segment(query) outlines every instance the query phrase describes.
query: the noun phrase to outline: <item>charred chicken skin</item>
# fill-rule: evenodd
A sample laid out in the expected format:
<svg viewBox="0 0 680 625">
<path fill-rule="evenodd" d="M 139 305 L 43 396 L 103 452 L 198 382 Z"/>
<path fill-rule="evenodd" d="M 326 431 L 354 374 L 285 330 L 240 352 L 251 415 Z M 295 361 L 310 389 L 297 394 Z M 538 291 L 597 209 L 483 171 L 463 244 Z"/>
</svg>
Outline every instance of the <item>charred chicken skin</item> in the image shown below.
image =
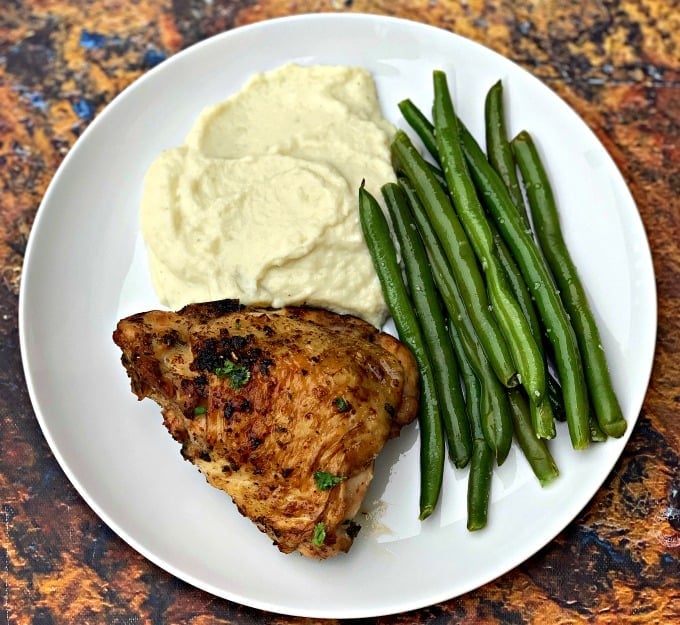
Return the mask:
<svg viewBox="0 0 680 625">
<path fill-rule="evenodd" d="M 308 557 L 325 558 L 349 550 L 359 526 L 353 521 L 372 478 L 374 461 L 386 442 L 415 418 L 418 405 L 418 372 L 412 353 L 396 339 L 355 317 L 300 306 L 277 309 L 246 307 L 234 299 L 190 305 L 177 312 L 151 311 L 121 319 L 112 337 L 122 351 L 122 362 L 129 375 L 133 392 L 141 399 L 148 397 L 160 404 L 166 428 L 181 445 L 183 457 L 197 466 L 210 484 L 228 493 L 241 513 L 252 520 L 285 553 L 297 551 Z"/>
</svg>

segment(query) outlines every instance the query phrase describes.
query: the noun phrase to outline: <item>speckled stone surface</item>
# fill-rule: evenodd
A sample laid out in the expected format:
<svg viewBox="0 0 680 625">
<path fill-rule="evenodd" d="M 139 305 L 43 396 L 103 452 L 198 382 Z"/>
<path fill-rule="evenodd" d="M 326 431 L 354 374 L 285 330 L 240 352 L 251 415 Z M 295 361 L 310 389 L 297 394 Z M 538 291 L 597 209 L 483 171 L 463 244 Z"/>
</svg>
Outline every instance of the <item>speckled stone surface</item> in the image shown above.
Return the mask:
<svg viewBox="0 0 680 625">
<path fill-rule="evenodd" d="M 653 253 L 659 300 L 658 342 L 651 381 L 638 424 L 625 451 L 603 487 L 577 518 L 550 544 L 509 574 L 467 595 L 416 612 L 361 621 L 367 623 L 559 624 L 680 623 L 680 199 L 680 6 L 676 0 L 594 0 L 345 1 L 111 0 L 4 0 L 0 7 L 0 592 L 0 624 L 106 623 L 269 624 L 304 623 L 304 619 L 267 614 L 219 599 L 191 587 L 152 565 L 118 538 L 77 495 L 53 457 L 36 422 L 25 387 L 18 344 L 17 305 L 24 247 L 42 194 L 63 157 L 94 116 L 129 83 L 173 53 L 220 31 L 272 17 L 312 11 L 367 12 L 395 15 L 433 24 L 472 38 L 509 57 L 544 81 L 576 109 L 609 150 L 630 186 L 646 228 Z"/>
</svg>

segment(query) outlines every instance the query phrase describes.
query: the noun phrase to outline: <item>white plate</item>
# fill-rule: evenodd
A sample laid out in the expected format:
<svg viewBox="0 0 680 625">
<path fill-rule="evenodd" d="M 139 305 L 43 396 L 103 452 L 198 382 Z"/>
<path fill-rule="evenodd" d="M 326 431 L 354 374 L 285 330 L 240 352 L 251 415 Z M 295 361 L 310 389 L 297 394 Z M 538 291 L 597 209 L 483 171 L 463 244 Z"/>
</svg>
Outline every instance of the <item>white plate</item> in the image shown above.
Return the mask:
<svg viewBox="0 0 680 625">
<path fill-rule="evenodd" d="M 632 431 L 648 384 L 656 332 L 656 293 L 650 253 L 639 215 L 621 176 L 606 151 L 576 114 L 548 88 L 511 62 L 484 47 L 446 31 L 403 20 L 375 16 L 326 14 L 284 18 L 239 28 L 191 47 L 155 68 L 118 96 L 82 135 L 57 172 L 39 210 L 27 249 L 20 301 L 21 346 L 28 385 L 36 414 L 53 452 L 78 491 L 107 524 L 140 553 L 179 578 L 216 595 L 254 607 L 293 615 L 342 618 L 374 616 L 414 609 L 465 593 L 511 570 L 554 538 L 584 507 L 612 469 Z M 414 426 L 390 443 L 378 461 L 376 477 L 366 501 L 364 527 L 350 553 L 322 563 L 280 554 L 222 493 L 210 487 L 190 464 L 182 461 L 177 444 L 167 435 L 155 403 L 135 401 L 110 335 L 119 317 L 158 306 L 149 281 L 136 221 L 143 176 L 150 162 L 162 149 L 181 143 L 200 109 L 235 92 L 253 72 L 275 68 L 285 62 L 362 65 L 374 73 L 385 115 L 403 128 L 396 103 L 407 96 L 429 111 L 432 68 L 448 71 L 460 115 L 480 137 L 484 93 L 496 79 L 504 79 L 511 132 L 527 127 L 537 138 L 552 173 L 567 239 L 596 311 L 617 390 L 630 426 L 625 437 L 578 453 L 571 450 L 563 427 L 552 449 L 563 474 L 554 485 L 542 491 L 517 449 L 495 475 L 488 528 L 472 535 L 465 528 L 466 470 L 446 469 L 444 497 L 436 514 L 424 523 L 417 522 L 417 446 Z"/>
</svg>

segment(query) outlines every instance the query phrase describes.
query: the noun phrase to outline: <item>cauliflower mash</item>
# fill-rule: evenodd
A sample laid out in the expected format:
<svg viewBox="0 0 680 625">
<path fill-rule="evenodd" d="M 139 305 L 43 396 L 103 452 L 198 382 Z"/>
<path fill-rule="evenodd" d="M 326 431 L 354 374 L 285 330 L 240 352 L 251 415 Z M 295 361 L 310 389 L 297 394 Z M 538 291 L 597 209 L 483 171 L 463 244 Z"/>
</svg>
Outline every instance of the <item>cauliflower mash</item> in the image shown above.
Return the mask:
<svg viewBox="0 0 680 625">
<path fill-rule="evenodd" d="M 280 306 L 305 304 L 356 315 L 379 326 L 387 316 L 386 305 L 362 233 L 358 216 L 358 188 L 364 178 L 368 190 L 379 198 L 381 185 L 395 179 L 388 150 L 395 130 L 382 116 L 373 79 L 365 69 L 339 66 L 305 67 L 291 64 L 253 77 L 239 93 L 202 111 L 182 146 L 164 151 L 152 164 L 146 176 L 141 208 L 141 227 L 148 253 L 153 284 L 161 301 L 174 310 L 189 303 L 236 297 L 246 304 Z"/>
</svg>

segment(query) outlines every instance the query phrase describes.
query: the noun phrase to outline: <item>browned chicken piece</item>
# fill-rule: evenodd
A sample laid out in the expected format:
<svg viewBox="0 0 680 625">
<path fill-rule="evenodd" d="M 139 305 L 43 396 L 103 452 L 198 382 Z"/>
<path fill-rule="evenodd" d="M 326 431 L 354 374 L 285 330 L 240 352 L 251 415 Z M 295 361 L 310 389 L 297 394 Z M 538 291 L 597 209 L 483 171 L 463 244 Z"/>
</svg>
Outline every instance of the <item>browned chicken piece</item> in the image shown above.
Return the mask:
<svg viewBox="0 0 680 625">
<path fill-rule="evenodd" d="M 112 338 L 123 351 L 122 361 L 130 377 L 132 389 L 139 399 L 149 397 L 161 405 L 166 428 L 182 446 L 182 455 L 197 466 L 211 484 L 229 494 L 241 513 L 251 519 L 285 554 L 296 550 L 306 556 L 323 559 L 349 549 L 359 527 L 352 519 L 357 513 L 373 475 L 374 461 L 386 442 L 415 418 L 418 405 L 418 372 L 412 353 L 398 340 L 355 317 L 304 307 L 273 309 L 240 306 L 236 299 L 188 306 L 178 312 L 148 311 L 120 320 Z"/>
</svg>

